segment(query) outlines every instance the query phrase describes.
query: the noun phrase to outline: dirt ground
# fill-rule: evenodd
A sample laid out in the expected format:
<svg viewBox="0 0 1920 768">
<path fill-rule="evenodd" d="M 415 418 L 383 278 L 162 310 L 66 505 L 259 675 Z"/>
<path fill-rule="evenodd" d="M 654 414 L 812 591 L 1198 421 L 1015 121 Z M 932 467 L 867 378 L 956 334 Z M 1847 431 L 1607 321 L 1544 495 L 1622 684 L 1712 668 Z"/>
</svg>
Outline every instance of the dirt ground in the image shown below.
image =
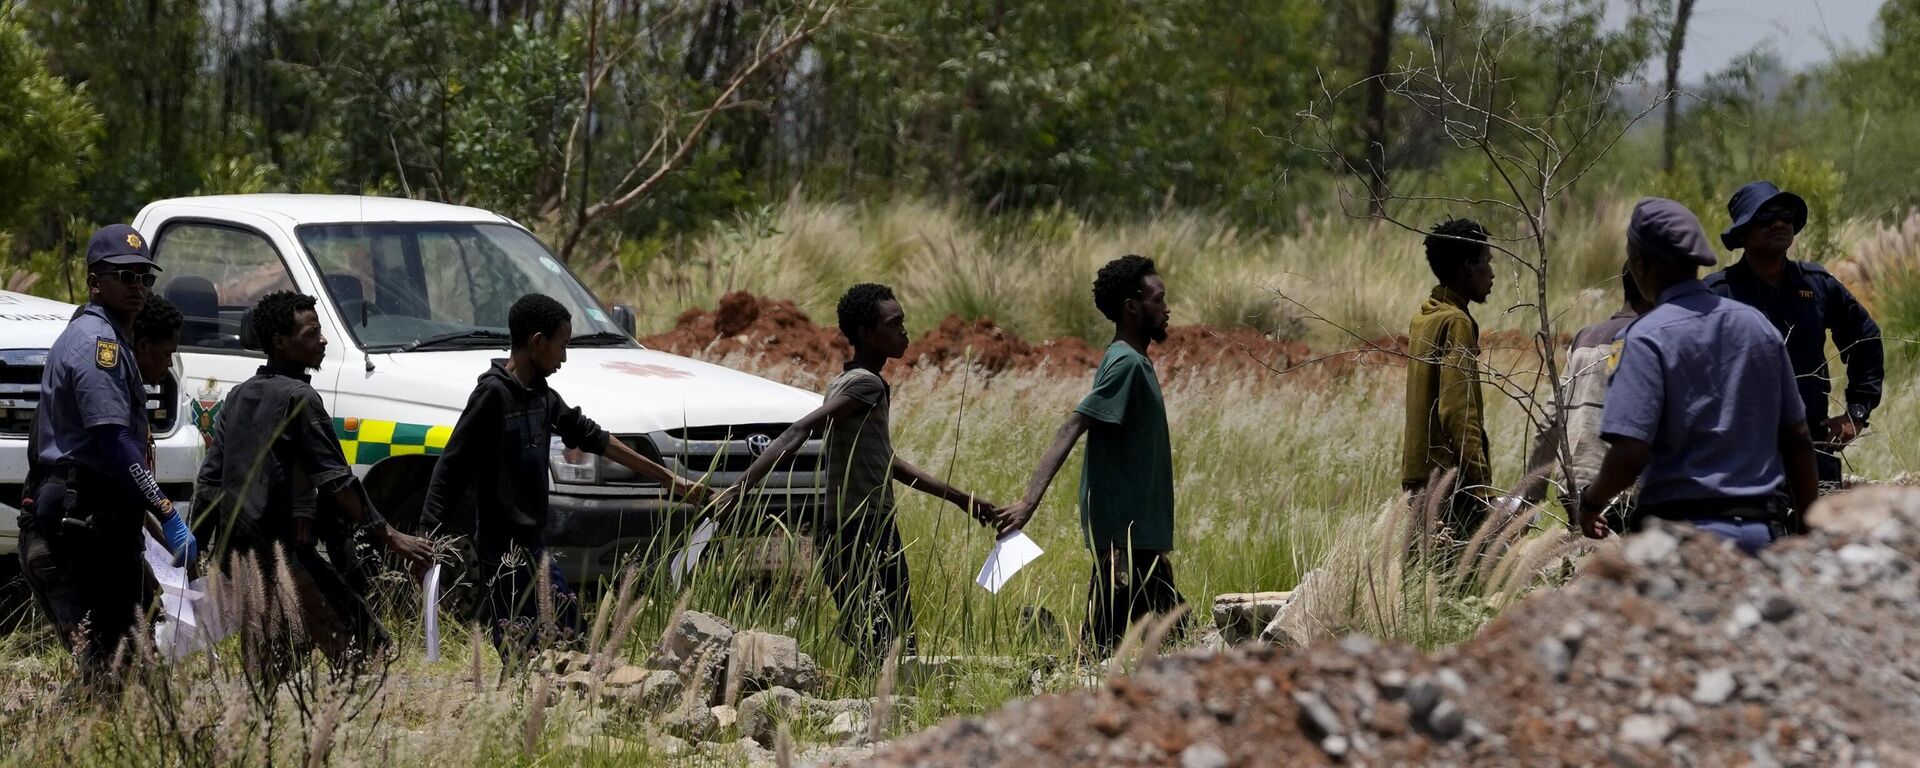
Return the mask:
<svg viewBox="0 0 1920 768">
<path fill-rule="evenodd" d="M 1185 768 L 1316 764 L 1561 766 L 1601 764 L 1731 766 L 1920 765 L 1920 601 L 1920 490 L 1879 488 L 1857 492 L 1814 512 L 1815 534 L 1782 542 L 1757 559 L 1744 556 L 1719 540 L 1681 527 L 1661 527 L 1602 550 L 1567 587 L 1535 593 L 1463 646 L 1430 656 L 1356 636 L 1301 652 L 1264 647 L 1162 659 L 1090 691 L 1019 701 L 988 717 L 955 721 L 899 741 L 876 762 L 890 766 L 1176 765 Z"/>
<path fill-rule="evenodd" d="M 736 292 L 725 295 L 714 310 L 689 309 L 678 318 L 673 330 L 640 339 L 648 347 L 707 360 L 744 358 L 762 364 L 790 364 L 829 378 L 850 355 L 850 348 L 837 328 L 815 322 L 791 302 Z M 1396 364 L 1407 346 L 1404 336 L 1390 336 L 1319 355 L 1302 343 L 1270 338 L 1252 329 L 1190 325 L 1172 327 L 1166 340 L 1154 346 L 1153 356 L 1163 379 L 1201 372 L 1230 377 L 1263 376 L 1297 370 L 1338 374 L 1358 365 Z M 986 373 L 1044 368 L 1066 375 L 1085 375 L 1098 365 L 1103 350 L 1087 341 L 1070 337 L 1036 343 L 1022 338 L 986 318 L 969 321 L 951 315 L 911 344 L 906 354 L 890 366 L 945 366 L 969 361 Z"/>
</svg>

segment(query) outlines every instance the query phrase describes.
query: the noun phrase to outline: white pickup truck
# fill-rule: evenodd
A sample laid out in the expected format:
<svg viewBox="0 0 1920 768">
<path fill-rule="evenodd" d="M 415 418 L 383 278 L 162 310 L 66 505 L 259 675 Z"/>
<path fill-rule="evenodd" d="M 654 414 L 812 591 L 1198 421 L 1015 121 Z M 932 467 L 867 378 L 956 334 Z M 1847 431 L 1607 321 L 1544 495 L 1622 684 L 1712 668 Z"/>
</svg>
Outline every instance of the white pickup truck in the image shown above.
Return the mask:
<svg viewBox="0 0 1920 768">
<path fill-rule="evenodd" d="M 604 307 L 527 229 L 504 217 L 479 209 L 402 199 L 348 196 L 244 195 L 170 199 L 147 205 L 132 224 L 146 236 L 163 271 L 155 290 L 176 305 L 185 319 L 179 355 L 179 403 L 191 420 L 205 430 L 227 392 L 264 363 L 247 323 L 251 305 L 268 291 L 290 289 L 318 297 L 318 315 L 330 344 L 324 365 L 312 378 L 332 416 L 347 457 L 378 507 L 399 527 L 417 522 L 431 472 L 479 375 L 508 351 L 506 311 L 517 298 L 532 291 L 551 295 L 571 310 L 575 334 L 568 362 L 551 382 L 560 393 L 619 439 L 686 477 L 729 485 L 780 430 L 819 404 L 818 395 L 730 369 L 644 348 L 633 340 L 633 310 Z M 549 542 L 562 569 L 577 582 L 611 573 L 625 554 L 686 523 L 693 510 L 666 498 L 660 487 L 598 457 L 566 451 L 556 442 L 551 451 Z M 767 480 L 762 501 L 774 511 L 798 512 L 821 502 L 819 447 L 815 442 Z"/>
</svg>

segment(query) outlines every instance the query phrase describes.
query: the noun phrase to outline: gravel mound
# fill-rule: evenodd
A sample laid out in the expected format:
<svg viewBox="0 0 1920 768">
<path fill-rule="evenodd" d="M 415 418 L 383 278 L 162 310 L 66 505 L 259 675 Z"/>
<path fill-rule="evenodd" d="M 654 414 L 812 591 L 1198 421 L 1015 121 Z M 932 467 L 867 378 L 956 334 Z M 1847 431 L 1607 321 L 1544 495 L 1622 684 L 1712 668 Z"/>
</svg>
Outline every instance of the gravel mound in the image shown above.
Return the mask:
<svg viewBox="0 0 1920 768">
<path fill-rule="evenodd" d="M 1756 560 L 1683 526 L 1660 526 L 1600 550 L 1569 585 L 1524 599 L 1463 646 L 1431 655 L 1357 636 L 1297 652 L 1258 648 L 1164 658 L 1091 690 L 1019 701 L 988 717 L 954 721 L 904 739 L 879 755 L 878 764 L 905 766 L 1165 765 L 1186 768 L 1349 763 L 1357 765 L 1920 765 L 1920 622 L 1920 489 L 1868 488 L 1824 501 L 1808 518 L 1816 533 L 1779 544 Z"/>
</svg>

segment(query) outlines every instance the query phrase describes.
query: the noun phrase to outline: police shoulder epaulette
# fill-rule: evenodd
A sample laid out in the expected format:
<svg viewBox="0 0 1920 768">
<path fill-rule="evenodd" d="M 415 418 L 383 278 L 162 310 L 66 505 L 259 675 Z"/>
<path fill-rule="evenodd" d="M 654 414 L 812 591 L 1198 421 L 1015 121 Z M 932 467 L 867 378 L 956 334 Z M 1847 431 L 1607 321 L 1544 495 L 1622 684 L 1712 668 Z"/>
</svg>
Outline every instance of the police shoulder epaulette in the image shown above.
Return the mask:
<svg viewBox="0 0 1920 768">
<path fill-rule="evenodd" d="M 1823 265 L 1816 262 L 1808 261 L 1796 262 L 1805 273 L 1831 276 L 1831 274 Z"/>
</svg>

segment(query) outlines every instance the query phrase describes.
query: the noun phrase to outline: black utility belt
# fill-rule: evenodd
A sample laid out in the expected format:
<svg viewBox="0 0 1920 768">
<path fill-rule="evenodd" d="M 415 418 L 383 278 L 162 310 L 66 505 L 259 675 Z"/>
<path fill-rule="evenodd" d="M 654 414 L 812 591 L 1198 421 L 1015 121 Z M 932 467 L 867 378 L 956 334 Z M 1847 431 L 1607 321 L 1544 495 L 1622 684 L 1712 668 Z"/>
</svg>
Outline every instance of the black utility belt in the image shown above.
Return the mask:
<svg viewBox="0 0 1920 768">
<path fill-rule="evenodd" d="M 1758 522 L 1780 522 L 1788 518 L 1788 508 L 1784 500 L 1776 496 L 1686 500 L 1641 504 L 1636 511 L 1639 516 L 1681 521 L 1704 519 L 1734 519 Z"/>
</svg>

